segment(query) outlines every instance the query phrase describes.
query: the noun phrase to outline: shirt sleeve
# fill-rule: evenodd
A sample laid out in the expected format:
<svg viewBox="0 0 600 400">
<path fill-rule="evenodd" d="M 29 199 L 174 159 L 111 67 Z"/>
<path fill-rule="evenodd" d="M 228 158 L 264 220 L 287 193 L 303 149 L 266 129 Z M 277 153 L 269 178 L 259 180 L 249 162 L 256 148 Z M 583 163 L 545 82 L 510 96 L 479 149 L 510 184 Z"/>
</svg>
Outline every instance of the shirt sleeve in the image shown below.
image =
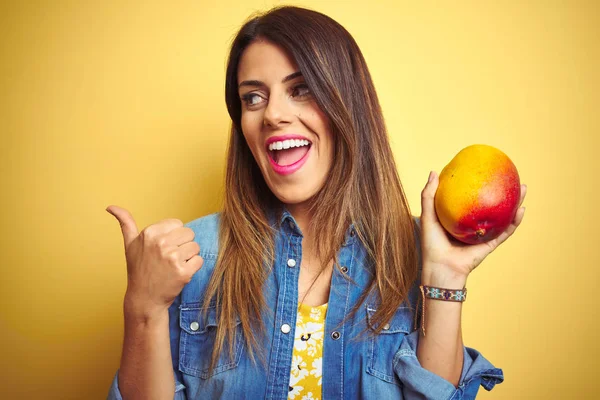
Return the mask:
<svg viewBox="0 0 600 400">
<path fill-rule="evenodd" d="M 108 395 L 106 400 L 123 400 L 123 399 L 119 390 L 118 383 L 118 369 L 113 379 L 111 387 Z M 175 385 L 175 389 L 174 400 L 187 400 L 186 393 L 185 391 L 186 387 L 180 382 L 176 380 Z M 177 379 L 176 375 L 174 379 Z"/>
<path fill-rule="evenodd" d="M 186 387 L 183 382 L 183 378 L 181 373 L 178 368 L 179 360 L 179 334 L 180 329 L 179 324 L 179 308 L 181 300 L 181 294 L 176 297 L 173 303 L 169 308 L 169 323 L 170 341 L 173 371 L 175 382 L 175 387 L 174 400 L 187 400 Z M 118 385 L 118 369 L 114 376 L 107 398 L 107 400 L 123 400 Z"/>
<path fill-rule="evenodd" d="M 468 400 L 475 399 L 480 385 L 489 391 L 497 384 L 504 381 L 503 371 L 495 367 L 476 350 L 468 347 L 463 347 L 464 362 L 458 387 L 434 373 L 422 367 L 416 355 L 416 351 L 420 332 L 416 330 L 405 337 L 401 344 L 400 349 L 394 357 L 394 370 L 403 385 L 403 395 L 406 400 Z"/>
</svg>

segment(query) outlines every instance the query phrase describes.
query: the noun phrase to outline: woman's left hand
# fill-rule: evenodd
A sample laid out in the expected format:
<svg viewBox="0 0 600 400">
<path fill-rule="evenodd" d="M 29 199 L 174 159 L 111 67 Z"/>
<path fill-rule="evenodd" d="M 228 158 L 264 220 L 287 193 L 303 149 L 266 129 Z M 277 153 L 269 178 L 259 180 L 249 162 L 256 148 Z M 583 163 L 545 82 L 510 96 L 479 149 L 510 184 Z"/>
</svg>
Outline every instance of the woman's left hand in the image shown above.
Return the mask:
<svg viewBox="0 0 600 400">
<path fill-rule="evenodd" d="M 462 279 L 466 282 L 467 277 L 485 258 L 489 254 L 513 234 L 523 219 L 525 207 L 520 207 L 525 197 L 527 189 L 526 184 L 521 184 L 521 193 L 519 207 L 513 221 L 506 230 L 493 240 L 483 243 L 472 245 L 461 242 L 449 235 L 440 223 L 435 211 L 434 198 L 439 182 L 438 174 L 432 171 L 433 175 L 423 190 L 421 196 L 422 207 L 421 222 L 421 246 L 423 262 L 423 273 L 425 274 L 456 279 Z"/>
</svg>

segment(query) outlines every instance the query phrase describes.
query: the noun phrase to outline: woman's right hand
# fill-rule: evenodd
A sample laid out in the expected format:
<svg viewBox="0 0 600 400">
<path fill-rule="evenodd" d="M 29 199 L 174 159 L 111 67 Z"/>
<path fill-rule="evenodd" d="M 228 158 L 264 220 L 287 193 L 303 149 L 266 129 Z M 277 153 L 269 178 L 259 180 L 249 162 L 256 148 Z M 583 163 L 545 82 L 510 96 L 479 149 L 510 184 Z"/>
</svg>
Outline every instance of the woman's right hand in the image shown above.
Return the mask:
<svg viewBox="0 0 600 400">
<path fill-rule="evenodd" d="M 185 285 L 191 281 L 192 277 L 202 266 L 204 260 L 199 256 L 200 246 L 193 240 L 195 235 L 192 229 L 185 227 L 181 220 L 175 219 L 166 219 L 145 228 L 139 233 L 134 219 L 126 209 L 112 205 L 105 209 L 119 221 L 123 236 L 127 266 L 127 288 L 125 296 L 124 305 L 126 316 L 146 320 L 166 312 Z"/>
</svg>

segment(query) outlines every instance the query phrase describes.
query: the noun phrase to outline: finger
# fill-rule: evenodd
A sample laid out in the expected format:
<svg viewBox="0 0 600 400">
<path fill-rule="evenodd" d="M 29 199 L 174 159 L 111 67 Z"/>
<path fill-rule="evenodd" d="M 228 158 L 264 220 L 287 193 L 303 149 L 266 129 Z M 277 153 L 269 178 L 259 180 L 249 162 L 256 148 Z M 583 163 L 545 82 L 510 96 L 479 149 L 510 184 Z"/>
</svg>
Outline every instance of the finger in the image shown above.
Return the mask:
<svg viewBox="0 0 600 400">
<path fill-rule="evenodd" d="M 437 218 L 435 213 L 434 200 L 435 194 L 438 186 L 439 180 L 437 175 L 433 170 L 430 173 L 428 182 L 425 187 L 422 191 L 421 196 L 421 201 L 422 211 L 421 220 L 430 223 L 436 221 Z"/>
<path fill-rule="evenodd" d="M 127 209 L 112 205 L 108 207 L 107 206 L 106 210 L 117 219 L 121 227 L 125 248 L 126 250 L 129 245 L 138 235 L 138 229 L 135 221 Z"/>
<path fill-rule="evenodd" d="M 521 187 L 521 192 L 519 206 L 522 204 L 525 198 L 527 191 L 527 186 L 526 184 L 522 184 Z"/>
<path fill-rule="evenodd" d="M 517 212 L 513 223 L 512 226 L 514 226 L 513 231 L 520 225 L 524 217 L 526 207 L 520 207 Z"/>
<path fill-rule="evenodd" d="M 517 212 L 513 221 L 505 231 L 500 234 L 497 238 L 489 242 L 489 243 L 494 249 L 501 244 L 513 234 L 521 223 L 524 217 L 525 207 L 522 207 L 517 210 Z"/>
<path fill-rule="evenodd" d="M 186 243 L 193 241 L 195 235 L 192 229 L 183 226 L 174 229 L 167 233 L 165 237 L 168 244 L 176 246 L 180 246 Z"/>
<path fill-rule="evenodd" d="M 156 236 L 163 235 L 169 235 L 172 231 L 182 227 L 184 225 L 182 221 L 178 219 L 173 218 L 169 218 L 160 221 L 145 228 L 145 231 L 149 231 L 146 232 Z"/>
<path fill-rule="evenodd" d="M 202 266 L 203 264 L 203 259 L 200 255 L 195 255 L 186 262 L 186 267 L 191 269 L 191 270 L 195 272 L 199 270 Z"/>
<path fill-rule="evenodd" d="M 199 254 L 200 248 L 200 247 L 197 243 L 192 241 L 193 242 L 188 242 L 178 247 L 177 251 L 178 251 L 180 258 L 181 261 L 183 262 L 187 261 L 194 256 Z"/>
</svg>

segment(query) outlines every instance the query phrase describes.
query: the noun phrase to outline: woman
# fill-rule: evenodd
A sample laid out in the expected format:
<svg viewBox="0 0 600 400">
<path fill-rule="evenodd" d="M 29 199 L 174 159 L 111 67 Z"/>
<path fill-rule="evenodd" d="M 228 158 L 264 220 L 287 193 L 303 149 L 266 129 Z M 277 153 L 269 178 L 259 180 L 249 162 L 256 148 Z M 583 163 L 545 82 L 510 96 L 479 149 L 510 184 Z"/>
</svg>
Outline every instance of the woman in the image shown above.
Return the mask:
<svg viewBox="0 0 600 400">
<path fill-rule="evenodd" d="M 523 217 L 524 208 L 519 210 L 511 227 L 497 239 L 484 245 L 463 246 L 448 237 L 437 220 L 432 202 L 439 179 L 433 171 L 422 193 L 422 218 L 412 218 L 396 169 L 378 101 L 364 58 L 352 37 L 342 26 L 323 14 L 296 7 L 279 7 L 247 21 L 233 41 L 226 76 L 226 101 L 232 124 L 227 160 L 225 200 L 222 212 L 186 223 L 170 218 L 139 231 L 129 212 L 113 205 L 107 209 L 121 223 L 128 268 L 128 286 L 124 301 L 125 333 L 122 358 L 109 398 L 244 399 L 349 399 L 362 398 L 385 399 L 474 399 L 480 384 L 490 391 L 504 376 L 474 349 L 463 347 L 460 323 L 467 276 L 489 253 L 513 233 Z M 419 285 L 456 290 L 450 302 L 428 298 Z"/>
</svg>

